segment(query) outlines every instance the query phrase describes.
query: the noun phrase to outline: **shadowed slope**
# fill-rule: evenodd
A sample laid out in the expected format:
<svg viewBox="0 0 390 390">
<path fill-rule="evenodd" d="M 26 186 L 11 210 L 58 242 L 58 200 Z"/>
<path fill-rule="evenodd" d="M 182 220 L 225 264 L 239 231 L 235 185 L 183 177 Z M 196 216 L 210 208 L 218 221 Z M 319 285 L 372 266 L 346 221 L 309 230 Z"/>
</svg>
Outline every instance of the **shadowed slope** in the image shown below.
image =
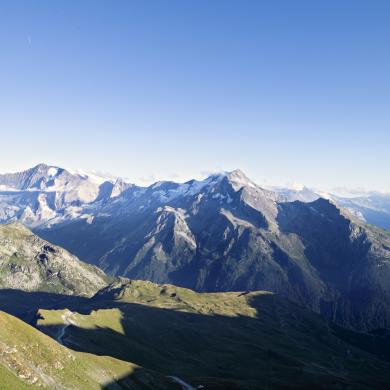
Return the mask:
<svg viewBox="0 0 390 390">
<path fill-rule="evenodd" d="M 344 330 L 321 317 L 277 296 L 264 292 L 240 293 L 220 293 L 202 294 L 168 285 L 157 285 L 147 282 L 134 281 L 116 285 L 106 289 L 92 299 L 89 304 L 73 308 L 63 341 L 70 348 L 100 355 L 109 354 L 122 360 L 131 361 L 165 375 L 176 376 L 193 385 L 204 385 L 208 388 L 258 388 L 295 386 L 309 388 L 351 386 L 355 388 L 385 388 L 390 382 L 390 365 L 379 357 L 364 350 L 364 336 L 373 340 L 373 336 Z M 38 327 L 56 338 L 64 325 L 64 310 L 54 311 L 41 310 Z"/>
</svg>

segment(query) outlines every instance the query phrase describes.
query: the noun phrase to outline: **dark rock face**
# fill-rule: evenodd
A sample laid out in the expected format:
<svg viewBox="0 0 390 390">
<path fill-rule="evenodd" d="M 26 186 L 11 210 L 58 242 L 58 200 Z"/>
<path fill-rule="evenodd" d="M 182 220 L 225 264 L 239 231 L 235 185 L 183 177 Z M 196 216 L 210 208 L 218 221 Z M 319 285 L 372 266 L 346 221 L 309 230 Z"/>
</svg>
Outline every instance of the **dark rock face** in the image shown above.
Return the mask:
<svg viewBox="0 0 390 390">
<path fill-rule="evenodd" d="M 77 254 L 82 259 L 100 266 L 110 274 L 179 285 L 201 291 L 224 291 L 269 290 L 288 297 L 347 326 L 354 326 L 360 329 L 372 329 L 390 326 L 390 235 L 384 231 L 365 225 L 327 200 L 319 199 L 311 203 L 293 202 L 280 203 L 276 194 L 256 186 L 239 171 L 227 175 L 211 177 L 201 187 L 197 181 L 179 185 L 175 183 L 158 183 L 146 189 L 132 187 L 105 205 L 91 223 L 79 220 L 56 225 L 49 229 L 39 229 L 39 234 Z"/>
<path fill-rule="evenodd" d="M 299 236 L 305 248 L 304 255 L 314 269 L 318 277 L 326 287 L 325 294 L 320 296 L 315 309 L 341 323 L 348 325 L 352 324 L 363 329 L 381 327 L 389 327 L 390 289 L 389 234 L 381 230 L 354 222 L 333 205 L 327 201 L 321 199 L 311 204 L 304 204 L 297 202 L 281 205 L 281 211 L 279 217 L 281 231 Z"/>
</svg>

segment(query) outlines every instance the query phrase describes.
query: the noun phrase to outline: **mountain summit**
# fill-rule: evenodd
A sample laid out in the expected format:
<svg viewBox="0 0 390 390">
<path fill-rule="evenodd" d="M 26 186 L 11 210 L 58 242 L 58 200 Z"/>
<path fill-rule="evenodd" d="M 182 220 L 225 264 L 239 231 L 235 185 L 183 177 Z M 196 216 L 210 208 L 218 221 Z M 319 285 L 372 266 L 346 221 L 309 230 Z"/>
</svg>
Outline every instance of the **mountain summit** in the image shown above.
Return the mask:
<svg viewBox="0 0 390 390">
<path fill-rule="evenodd" d="M 31 227 L 54 224 L 66 220 L 78 218 L 88 218 L 84 212 L 84 208 L 110 198 L 115 190 L 115 196 L 128 187 L 124 184 L 115 183 L 113 179 L 107 179 L 93 174 L 69 170 L 44 164 L 40 164 L 32 168 L 22 172 L 0 175 L 0 222 L 8 222 L 18 220 Z"/>
<path fill-rule="evenodd" d="M 32 168 L 25 171 L 15 173 L 7 174 L 0 174 L 0 185 L 8 188 L 12 190 L 42 189 L 53 184 L 55 179 L 64 174 L 65 170 L 57 167 L 51 166 L 41 163 Z"/>
</svg>

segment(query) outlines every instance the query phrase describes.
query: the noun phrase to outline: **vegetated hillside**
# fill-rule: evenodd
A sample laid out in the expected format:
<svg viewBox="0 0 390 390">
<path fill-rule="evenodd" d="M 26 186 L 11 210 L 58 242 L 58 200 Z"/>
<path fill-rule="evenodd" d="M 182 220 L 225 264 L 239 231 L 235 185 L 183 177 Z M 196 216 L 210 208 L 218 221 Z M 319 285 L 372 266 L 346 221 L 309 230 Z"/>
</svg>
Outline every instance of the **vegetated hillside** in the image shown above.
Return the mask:
<svg viewBox="0 0 390 390">
<path fill-rule="evenodd" d="M 56 338 L 61 337 L 61 341 L 70 348 L 99 355 L 110 355 L 119 359 L 133 362 L 166 375 L 177 377 L 193 386 L 203 386 L 207 389 L 329 388 L 384 389 L 390 384 L 390 365 L 387 360 L 386 349 L 380 346 L 389 339 L 378 334 L 359 333 L 343 329 L 326 319 L 282 298 L 267 292 L 196 293 L 190 290 L 168 285 L 157 285 L 149 282 L 121 280 L 99 292 L 96 296 L 81 305 L 59 310 L 40 310 L 37 324 L 40 329 Z"/>
<path fill-rule="evenodd" d="M 82 262 L 65 250 L 38 237 L 20 223 L 16 222 L 5 225 L 0 225 L 0 289 L 15 289 L 27 291 L 52 292 L 63 294 L 91 296 L 113 279 L 108 277 L 98 268 Z"/>
<path fill-rule="evenodd" d="M 88 390 L 105 388 L 110 389 L 113 383 L 119 383 L 116 388 L 137 389 L 181 389 L 167 378 L 152 371 L 146 370 L 134 364 L 126 362 L 107 356 L 102 357 L 70 350 L 31 326 L 14 317 L 0 311 L 0 388 L 5 390 L 42 389 L 79 389 Z"/>
</svg>

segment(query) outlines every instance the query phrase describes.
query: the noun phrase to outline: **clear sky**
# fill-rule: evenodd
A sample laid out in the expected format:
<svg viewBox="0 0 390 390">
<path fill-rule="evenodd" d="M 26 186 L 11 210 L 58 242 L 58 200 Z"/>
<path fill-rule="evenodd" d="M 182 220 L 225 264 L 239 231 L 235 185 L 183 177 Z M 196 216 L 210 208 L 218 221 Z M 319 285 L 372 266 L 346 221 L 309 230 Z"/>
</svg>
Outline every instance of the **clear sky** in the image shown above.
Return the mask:
<svg viewBox="0 0 390 390">
<path fill-rule="evenodd" d="M 259 183 L 280 184 L 301 183 L 320 188 L 345 187 L 390 190 L 390 1 L 289 1 L 270 0 L 124 1 L 31 1 L 5 0 L 0 2 L 0 171 L 15 171 L 43 162 L 67 167 L 91 169 L 128 177 L 138 183 L 160 179 L 182 180 L 203 175 L 210 171 L 240 168 Z"/>
</svg>

